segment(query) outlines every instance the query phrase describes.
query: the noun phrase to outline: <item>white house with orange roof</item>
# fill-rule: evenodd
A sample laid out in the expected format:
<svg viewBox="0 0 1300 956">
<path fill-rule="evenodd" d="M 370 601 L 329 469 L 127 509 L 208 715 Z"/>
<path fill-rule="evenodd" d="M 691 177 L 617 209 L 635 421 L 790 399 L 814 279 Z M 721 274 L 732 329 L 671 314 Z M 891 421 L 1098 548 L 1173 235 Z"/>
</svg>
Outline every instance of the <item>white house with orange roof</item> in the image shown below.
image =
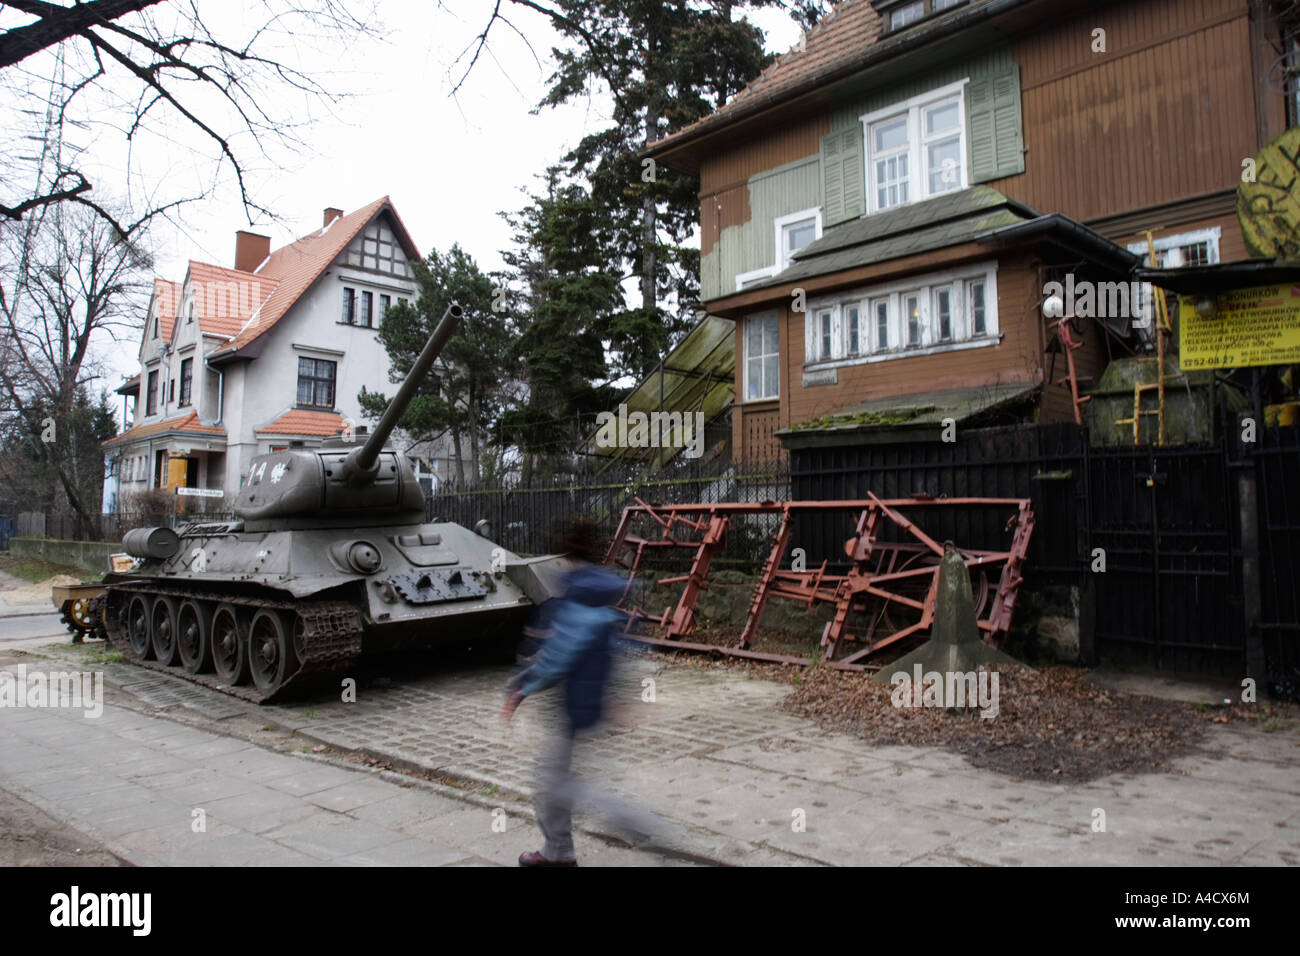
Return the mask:
<svg viewBox="0 0 1300 956">
<path fill-rule="evenodd" d="M 376 333 L 389 306 L 419 297 L 410 263 L 420 255 L 389 199 L 384 197 L 348 214 L 327 207 L 321 229 L 272 252 L 269 237 L 238 231 L 233 269 L 192 261 L 181 283 L 156 278 L 139 352 L 140 372 L 117 389 L 133 407 L 132 426 L 105 444 L 109 478 L 104 509 L 125 511 L 129 492 L 180 486 L 235 491 L 242 485 L 252 456 L 297 443 L 309 446 L 363 421 L 356 395 L 362 390 L 391 391 L 388 357 Z M 445 474 L 446 460 L 434 450 L 432 468 Z"/>
</svg>

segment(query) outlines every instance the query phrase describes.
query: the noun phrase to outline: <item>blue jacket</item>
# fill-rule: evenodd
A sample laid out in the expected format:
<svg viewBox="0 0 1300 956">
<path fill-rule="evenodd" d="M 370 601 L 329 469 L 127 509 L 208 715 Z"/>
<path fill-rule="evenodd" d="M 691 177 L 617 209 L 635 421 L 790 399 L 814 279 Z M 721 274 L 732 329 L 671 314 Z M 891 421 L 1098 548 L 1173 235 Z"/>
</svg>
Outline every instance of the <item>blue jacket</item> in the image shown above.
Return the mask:
<svg viewBox="0 0 1300 956">
<path fill-rule="evenodd" d="M 536 660 L 513 681 L 524 695 L 531 695 L 561 682 L 565 683 L 565 707 L 572 729 L 580 730 L 595 724 L 601 716 L 605 687 L 611 670 L 612 642 L 622 615 L 610 606 L 621 596 L 625 583 L 617 574 L 601 566 L 584 566 L 566 575 L 564 597 L 549 602 L 551 635 L 546 639 Z"/>
</svg>

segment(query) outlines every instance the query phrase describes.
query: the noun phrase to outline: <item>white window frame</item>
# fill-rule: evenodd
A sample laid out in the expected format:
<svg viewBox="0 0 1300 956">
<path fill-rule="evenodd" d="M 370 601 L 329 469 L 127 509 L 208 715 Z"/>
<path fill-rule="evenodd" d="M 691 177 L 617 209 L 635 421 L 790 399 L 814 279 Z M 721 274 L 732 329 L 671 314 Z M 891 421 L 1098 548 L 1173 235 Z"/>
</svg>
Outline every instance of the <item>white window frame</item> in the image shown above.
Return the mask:
<svg viewBox="0 0 1300 956">
<path fill-rule="evenodd" d="M 894 321 L 891 298 L 888 294 L 871 296 L 865 300 L 869 303 L 870 323 L 870 338 L 869 347 L 864 354 L 869 355 L 885 355 L 892 349 Z M 887 314 L 886 319 L 886 340 L 883 347 L 880 341 L 878 307 L 882 302 L 885 306 Z"/>
<path fill-rule="evenodd" d="M 966 126 L 965 88 L 969 81 L 967 77 L 956 82 L 860 116 L 863 132 L 864 181 L 866 188 L 868 214 L 917 202 L 950 192 L 955 192 L 969 187 L 968 150 L 968 132 Z M 929 169 L 925 161 L 927 152 L 922 123 L 922 109 L 954 97 L 958 100 L 960 179 L 957 187 L 932 194 L 929 190 Z M 873 125 L 905 114 L 908 119 L 909 199 L 905 202 L 885 207 L 878 206 L 871 130 Z"/>
<path fill-rule="evenodd" d="M 774 232 L 776 255 L 775 273 L 782 271 L 790 265 L 791 260 L 786 257 L 784 238 L 784 234 L 787 227 L 810 219 L 814 220 L 814 242 L 822 237 L 822 219 L 820 206 L 777 217 L 774 221 Z"/>
<path fill-rule="evenodd" d="M 871 363 L 967 349 L 994 346 L 1001 342 L 997 305 L 997 261 L 993 260 L 908 278 L 888 283 L 815 298 L 808 301 L 805 315 L 805 370 Z M 847 355 L 847 334 L 842 317 L 845 305 L 855 305 L 860 309 L 859 322 L 866 313 L 869 341 L 858 355 Z M 950 292 L 952 340 L 939 342 L 933 307 L 936 289 L 945 288 Z M 969 313 L 968 290 L 972 281 L 984 282 L 985 333 L 978 335 L 973 334 Z M 915 345 L 907 345 L 907 318 L 903 310 L 904 299 L 911 294 L 918 295 L 920 342 Z M 831 358 L 822 358 L 820 316 L 828 310 L 833 311 L 836 352 Z M 880 350 L 876 309 L 881 300 L 887 302 L 889 342 L 886 349 Z"/>
<path fill-rule="evenodd" d="M 735 279 L 737 292 L 742 291 L 747 284 L 771 277 L 777 274 L 778 269 L 774 266 L 770 266 L 736 275 Z"/>
<path fill-rule="evenodd" d="M 870 335 L 866 330 L 866 323 L 869 318 L 869 299 L 851 299 L 841 303 L 843 330 L 844 354 L 846 358 L 855 358 L 869 351 Z M 848 314 L 850 309 L 856 309 L 858 313 L 858 326 L 856 343 L 853 338 L 853 326 Z M 863 348 L 864 339 L 868 348 Z"/>
<path fill-rule="evenodd" d="M 743 390 L 742 403 L 750 403 L 769 402 L 780 398 L 781 363 L 780 358 L 780 315 L 775 311 L 767 311 L 744 317 L 742 331 L 742 361 L 744 366 L 742 386 Z M 754 357 L 765 359 L 774 353 L 777 357 L 777 375 L 776 388 L 773 394 L 750 398 L 750 378 L 749 373 L 750 359 Z M 775 322 L 777 335 L 777 348 L 775 353 L 764 352 L 757 356 L 751 356 L 749 349 L 749 323 L 768 320 Z"/>
</svg>

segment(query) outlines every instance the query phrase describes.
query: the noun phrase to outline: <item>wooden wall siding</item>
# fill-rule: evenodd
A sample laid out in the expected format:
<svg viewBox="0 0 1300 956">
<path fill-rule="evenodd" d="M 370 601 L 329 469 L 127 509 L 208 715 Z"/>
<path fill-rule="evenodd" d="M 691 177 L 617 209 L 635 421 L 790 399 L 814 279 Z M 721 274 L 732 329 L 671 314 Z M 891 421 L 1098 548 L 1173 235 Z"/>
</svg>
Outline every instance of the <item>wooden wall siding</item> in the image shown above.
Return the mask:
<svg viewBox="0 0 1300 956">
<path fill-rule="evenodd" d="M 821 206 L 819 157 L 814 155 L 753 177 L 748 184 L 727 191 L 723 200 L 724 207 L 736 208 L 742 205 L 750 214 L 742 223 L 721 225 L 718 242 L 701 257 L 701 293 L 704 300 L 735 292 L 735 275 L 774 265 L 776 257 L 774 221 L 779 216 Z M 744 194 L 743 203 L 733 194 Z"/>
<path fill-rule="evenodd" d="M 722 148 L 702 161 L 700 169 L 700 194 L 702 198 L 747 183 L 754 176 L 797 160 L 817 156 L 821 138 L 829 129 L 829 117 L 823 113 L 807 117 L 799 122 L 780 122 L 768 124 L 761 137 L 749 139 L 728 148 Z"/>
<path fill-rule="evenodd" d="M 765 135 L 720 152 L 702 162 L 700 176 L 701 228 L 701 295 L 704 300 L 735 292 L 735 275 L 773 264 L 772 220 L 781 215 L 820 204 L 819 159 L 820 139 L 829 126 L 829 116 L 822 114 L 797 123 L 777 123 L 765 131 Z M 754 178 L 777 180 L 757 185 L 762 210 L 754 210 Z M 754 245 L 767 230 L 767 259 L 762 259 L 763 250 Z M 807 193 L 811 177 L 813 193 Z"/>
<path fill-rule="evenodd" d="M 1026 173 L 991 182 L 997 189 L 1040 210 L 1060 212 L 1083 221 L 1220 190 L 1235 185 L 1243 159 L 1257 151 L 1248 26 L 1245 0 L 1153 0 L 1147 3 L 1116 5 L 1016 43 L 1014 53 L 1021 67 Z M 1107 54 L 1093 54 L 1090 48 L 1093 27 L 1107 29 Z"/>
<path fill-rule="evenodd" d="M 1064 352 L 1056 353 L 1054 364 L 1052 355 L 1044 355 L 1044 385 L 1038 419 L 1040 423 L 1059 422 L 1074 422 L 1073 402 L 1067 379 L 1068 368 Z M 1074 353 L 1076 373 L 1081 383 L 1081 392 L 1086 392 L 1089 385 L 1096 383 L 1108 362 L 1105 350 L 1104 333 L 1093 320 L 1080 320 L 1076 330 L 1071 333 L 1077 340 L 1081 338 L 1084 345 Z"/>
<path fill-rule="evenodd" d="M 1002 338 L 998 345 L 838 368 L 838 385 L 805 388 L 802 383 L 804 360 L 804 315 L 782 309 L 779 340 L 781 352 L 781 393 L 776 417 L 780 428 L 836 413 L 868 400 L 937 390 L 997 384 L 1042 382 L 1045 368 L 1043 354 L 1046 337 L 1040 309 L 1041 301 L 1037 262 L 1025 254 L 1002 259 L 997 274 L 999 322 Z M 773 414 L 770 405 L 737 405 L 734 420 L 736 446 L 743 447 L 749 433 L 748 418 Z M 744 322 L 737 322 L 737 395 L 742 389 L 743 343 L 739 335 Z"/>
<path fill-rule="evenodd" d="M 937 88 L 968 78 L 974 79 L 1003 72 L 1015 64 L 1008 45 L 977 58 L 930 69 L 906 81 L 864 94 L 848 98 L 834 108 L 831 118 L 831 130 L 835 131 L 857 127 L 861 129 L 861 116 Z"/>
<path fill-rule="evenodd" d="M 774 404 L 766 404 L 747 409 L 742 418 L 741 454 L 734 456 L 737 460 L 753 463 L 777 461 L 785 455 L 784 449 L 775 433 L 780 427 L 779 407 Z"/>
<path fill-rule="evenodd" d="M 1152 222 L 1153 237 L 1157 240 L 1165 236 L 1216 227 L 1220 227 L 1219 251 L 1219 262 L 1228 262 L 1251 258 L 1246 248 L 1244 238 L 1236 215 L 1232 214 L 1187 222 L 1180 222 L 1167 224 Z M 1118 244 L 1127 248 L 1130 243 L 1146 242 L 1145 233 L 1136 233 L 1114 239 Z"/>
</svg>

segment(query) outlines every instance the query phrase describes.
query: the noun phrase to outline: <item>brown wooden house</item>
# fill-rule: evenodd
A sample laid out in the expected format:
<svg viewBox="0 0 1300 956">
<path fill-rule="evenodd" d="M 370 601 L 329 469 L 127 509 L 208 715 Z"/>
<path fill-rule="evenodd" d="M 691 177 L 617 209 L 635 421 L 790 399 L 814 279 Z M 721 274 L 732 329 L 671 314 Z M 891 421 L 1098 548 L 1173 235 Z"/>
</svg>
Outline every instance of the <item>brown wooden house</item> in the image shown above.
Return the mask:
<svg viewBox="0 0 1300 956">
<path fill-rule="evenodd" d="M 701 286 L 707 312 L 736 320 L 733 455 L 738 459 L 765 458 L 805 442 L 868 442 L 882 428 L 933 431 L 944 418 L 975 421 L 1000 409 L 1036 421 L 1066 420 L 1073 412 L 1043 314 L 1044 285 L 1052 280 L 1125 282 L 1146 256 L 1151 230 L 1158 265 L 1199 265 L 1247 258 L 1233 204 L 1244 161 L 1294 121 L 1295 105 L 1282 93 L 1281 68 L 1290 62 L 1273 4 L 1265 0 L 847 0 L 720 111 L 647 148 L 658 162 L 699 175 L 702 231 Z M 1094 376 L 1107 361 L 1107 335 L 1131 336 L 1137 301 L 1114 323 L 1087 323 L 1078 357 L 1081 377 Z"/>
</svg>

